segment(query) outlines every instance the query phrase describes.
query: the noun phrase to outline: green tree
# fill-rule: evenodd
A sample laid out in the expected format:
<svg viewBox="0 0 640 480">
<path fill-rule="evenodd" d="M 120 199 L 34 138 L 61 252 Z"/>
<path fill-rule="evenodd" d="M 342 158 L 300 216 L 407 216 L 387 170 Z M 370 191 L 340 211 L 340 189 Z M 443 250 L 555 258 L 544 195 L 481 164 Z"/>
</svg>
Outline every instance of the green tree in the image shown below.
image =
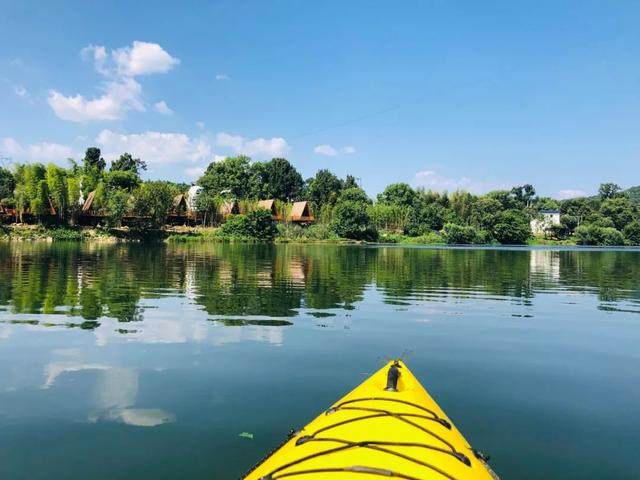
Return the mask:
<svg viewBox="0 0 640 480">
<path fill-rule="evenodd" d="M 304 195 L 307 200 L 313 203 L 314 208 L 319 208 L 327 204 L 335 204 L 343 186 L 342 181 L 327 169 L 320 169 L 314 177 L 307 180 Z"/>
<path fill-rule="evenodd" d="M 417 193 L 407 183 L 396 183 L 387 186 L 382 193 L 378 194 L 377 200 L 381 203 L 415 207 L 418 199 Z"/>
<path fill-rule="evenodd" d="M 476 229 L 470 226 L 451 223 L 447 223 L 444 227 L 442 233 L 447 244 L 471 244 L 476 242 L 477 234 Z"/>
<path fill-rule="evenodd" d="M 91 170 L 95 170 L 101 173 L 105 169 L 106 161 L 101 156 L 101 150 L 96 147 L 90 147 L 86 149 L 85 155 L 83 159 L 84 168 L 86 171 Z"/>
<path fill-rule="evenodd" d="M 54 207 L 55 207 L 57 215 L 60 220 L 64 219 L 67 213 L 68 201 L 67 172 L 63 169 L 52 163 L 47 166 L 45 176 L 49 195 Z"/>
<path fill-rule="evenodd" d="M 252 165 L 255 178 L 251 181 L 258 182 L 259 187 L 254 195 L 257 198 L 272 198 L 281 200 L 286 202 L 297 200 L 301 195 L 304 183 L 302 176 L 300 174 L 290 162 L 283 158 L 275 158 L 265 163 L 256 163 Z"/>
<path fill-rule="evenodd" d="M 220 195 L 229 194 L 238 198 L 245 198 L 249 196 L 251 192 L 251 177 L 250 158 L 245 156 L 239 156 L 237 157 L 228 157 L 221 161 L 210 163 L 203 176 L 199 179 L 198 184 L 213 195 Z"/>
<path fill-rule="evenodd" d="M 130 153 L 125 152 L 119 156 L 119 158 L 113 161 L 110 168 L 110 172 L 118 171 L 122 171 L 133 172 L 136 176 L 140 174 L 140 170 L 147 170 L 147 164 L 142 160 L 138 158 L 134 158 Z"/>
<path fill-rule="evenodd" d="M 621 230 L 629 223 L 635 219 L 635 209 L 628 197 L 620 196 L 608 198 L 602 202 L 600 209 L 600 213 L 611 220 L 616 229 Z"/>
<path fill-rule="evenodd" d="M 635 246 L 640 245 L 640 224 L 636 219 L 632 222 L 627 224 L 624 228 L 623 233 L 625 240 L 628 245 L 633 245 Z"/>
<path fill-rule="evenodd" d="M 440 205 L 436 203 L 429 203 L 431 204 L 421 205 L 417 208 L 405 207 L 406 208 L 411 208 L 411 216 L 406 228 L 406 233 L 412 236 L 417 236 L 424 235 L 432 231 L 439 231 L 444 227 L 445 217 L 445 209 Z"/>
<path fill-rule="evenodd" d="M 267 240 L 273 239 L 277 233 L 277 228 L 270 211 L 265 209 L 257 209 L 245 214 L 235 215 L 230 217 L 222 226 L 220 231 L 223 236 L 231 237 L 248 238 Z"/>
<path fill-rule="evenodd" d="M 582 225 L 576 228 L 575 235 L 577 244 L 581 245 L 600 246 L 613 246 L 624 245 L 625 240 L 621 232 L 614 228 L 608 227 L 602 227 L 595 225 Z"/>
<path fill-rule="evenodd" d="M 122 189 L 130 192 L 137 188 L 140 184 L 140 178 L 134 171 L 128 170 L 114 170 L 113 169 L 105 175 L 105 182 L 108 187 L 114 189 Z"/>
<path fill-rule="evenodd" d="M 342 190 L 338 198 L 339 201 L 348 201 L 359 202 L 367 204 L 371 204 L 371 201 L 364 190 L 357 186 Z"/>
<path fill-rule="evenodd" d="M 339 237 L 360 240 L 375 240 L 377 237 L 377 232 L 369 216 L 367 207 L 368 203 L 362 201 L 346 200 L 342 200 L 337 202 L 333 210 L 330 226 L 331 231 Z"/>
<path fill-rule="evenodd" d="M 503 210 L 503 204 L 496 198 L 489 196 L 482 196 L 473 204 L 469 222 L 476 227 L 483 230 L 492 231 L 498 220 L 500 214 Z"/>
<path fill-rule="evenodd" d="M 511 193 L 517 203 L 523 208 L 527 208 L 531 207 L 534 201 L 536 193 L 535 189 L 531 184 L 526 184 L 522 186 L 517 186 L 512 188 Z"/>
<path fill-rule="evenodd" d="M 150 226 L 158 228 L 164 225 L 168 214 L 172 206 L 173 198 L 176 193 L 174 188 L 166 182 L 158 181 L 144 182 L 136 191 L 135 198 L 134 208 L 138 215 L 149 217 Z"/>
<path fill-rule="evenodd" d="M 600 185 L 599 190 L 598 190 L 600 198 L 604 200 L 613 198 L 618 195 L 621 190 L 620 186 L 614 183 L 604 183 Z"/>
<path fill-rule="evenodd" d="M 15 184 L 15 180 L 13 174 L 8 170 L 4 168 L 0 167 L 0 200 L 4 199 L 13 198 L 14 194 Z"/>
<path fill-rule="evenodd" d="M 526 244 L 531 236 L 531 232 L 530 223 L 527 217 L 521 212 L 517 210 L 506 210 L 499 215 L 496 225 L 494 226 L 493 235 L 496 240 L 502 244 Z"/>
<path fill-rule="evenodd" d="M 112 188 L 108 191 L 106 205 L 106 209 L 108 216 L 108 222 L 110 226 L 115 227 L 121 226 L 123 218 L 130 208 L 130 203 L 131 195 L 130 191 L 120 188 Z"/>
</svg>

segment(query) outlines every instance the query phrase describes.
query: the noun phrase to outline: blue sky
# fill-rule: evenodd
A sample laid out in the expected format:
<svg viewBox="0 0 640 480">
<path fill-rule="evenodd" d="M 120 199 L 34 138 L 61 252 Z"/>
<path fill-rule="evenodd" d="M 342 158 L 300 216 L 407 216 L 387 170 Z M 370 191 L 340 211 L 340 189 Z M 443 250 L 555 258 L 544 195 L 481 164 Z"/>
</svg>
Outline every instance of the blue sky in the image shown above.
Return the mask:
<svg viewBox="0 0 640 480">
<path fill-rule="evenodd" d="M 78 157 L 87 146 L 98 145 L 108 158 L 127 150 L 149 162 L 148 177 L 192 181 L 210 161 L 243 152 L 258 160 L 284 155 L 307 177 L 323 167 L 342 175 L 354 174 L 371 195 L 389 183 L 402 181 L 440 190 L 462 188 L 480 192 L 526 182 L 533 183 L 541 194 L 564 197 L 594 191 L 602 181 L 614 181 L 626 187 L 639 184 L 640 130 L 640 2 L 485 2 L 261 1 L 193 2 L 106 2 L 0 2 L 0 156 L 22 161 L 63 162 L 68 155 Z"/>
</svg>

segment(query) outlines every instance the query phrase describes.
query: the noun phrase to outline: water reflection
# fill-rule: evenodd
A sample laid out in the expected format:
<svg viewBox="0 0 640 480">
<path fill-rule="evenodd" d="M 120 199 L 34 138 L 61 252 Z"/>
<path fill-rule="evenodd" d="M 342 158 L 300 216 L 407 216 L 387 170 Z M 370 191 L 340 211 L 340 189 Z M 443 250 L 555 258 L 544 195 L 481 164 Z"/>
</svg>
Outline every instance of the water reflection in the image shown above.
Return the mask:
<svg viewBox="0 0 640 480">
<path fill-rule="evenodd" d="M 2 244 L 0 248 L 0 432 L 0 478 L 235 478 L 281 440 L 290 427 L 302 425 L 376 367 L 381 358 L 412 350 L 411 365 L 475 445 L 494 454 L 496 469 L 506 478 L 610 478 L 637 478 L 633 455 L 640 423 L 637 382 L 640 298 L 640 252 L 628 251 L 445 249 L 331 246 L 180 245 L 168 246 Z M 237 437 L 243 430 L 256 434 L 252 443 Z"/>
<path fill-rule="evenodd" d="M 330 309 L 351 310 L 361 301 L 367 288 L 376 288 L 389 305 L 405 306 L 417 302 L 439 302 L 477 298 L 512 301 L 529 306 L 538 292 L 558 290 L 595 293 L 600 301 L 599 308 L 639 312 L 640 262 L 635 261 L 638 252 L 617 251 L 487 250 L 457 250 L 402 248 L 368 248 L 333 246 L 182 245 L 178 246 L 50 245 L 0 245 L 0 306 L 6 311 L 0 317 L 3 321 L 48 327 L 94 329 L 108 318 L 121 323 L 138 322 L 153 317 L 150 301 L 165 298 L 181 299 L 186 310 L 194 306 L 215 318 L 217 324 L 229 326 L 288 326 L 287 318 L 297 316 L 307 310 L 317 316 Z M 118 328 L 114 333 L 151 341 L 187 341 L 206 334 L 200 331 L 187 331 L 190 326 L 176 324 L 175 318 L 155 318 L 154 326 Z M 15 314 L 46 314 L 46 319 L 18 318 Z M 11 335 L 3 326 L 1 336 Z"/>
</svg>

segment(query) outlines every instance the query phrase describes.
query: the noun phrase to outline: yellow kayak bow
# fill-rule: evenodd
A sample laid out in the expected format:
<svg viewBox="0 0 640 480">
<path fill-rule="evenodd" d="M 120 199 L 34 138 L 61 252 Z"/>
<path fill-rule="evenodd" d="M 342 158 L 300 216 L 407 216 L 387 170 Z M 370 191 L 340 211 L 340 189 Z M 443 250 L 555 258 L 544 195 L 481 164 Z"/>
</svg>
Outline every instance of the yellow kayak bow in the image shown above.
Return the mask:
<svg viewBox="0 0 640 480">
<path fill-rule="evenodd" d="M 268 456 L 243 477 L 248 480 L 276 480 L 280 479 L 303 480 L 344 480 L 388 477 L 409 480 L 494 480 L 498 478 L 487 465 L 484 456 L 472 448 L 402 361 L 398 360 L 390 362 L 298 432 L 293 433 L 288 441 Z"/>
</svg>

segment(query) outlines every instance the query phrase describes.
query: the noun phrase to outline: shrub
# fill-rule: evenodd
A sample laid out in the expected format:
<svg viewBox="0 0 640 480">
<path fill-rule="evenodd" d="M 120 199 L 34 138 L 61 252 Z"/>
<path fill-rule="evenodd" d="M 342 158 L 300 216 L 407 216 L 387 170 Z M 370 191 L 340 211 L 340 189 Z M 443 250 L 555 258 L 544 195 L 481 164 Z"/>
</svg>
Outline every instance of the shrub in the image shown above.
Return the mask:
<svg viewBox="0 0 640 480">
<path fill-rule="evenodd" d="M 377 237 L 377 232 L 371 221 L 367 211 L 367 204 L 363 202 L 357 202 L 349 200 L 337 202 L 334 208 L 330 228 L 337 236 L 344 238 L 360 240 L 375 240 Z"/>
<path fill-rule="evenodd" d="M 443 233 L 442 231 L 444 239 L 447 244 L 470 244 L 475 243 L 477 235 L 476 229 L 470 226 L 466 226 L 453 223 L 449 223 L 444 226 Z"/>
<path fill-rule="evenodd" d="M 640 245 L 640 223 L 637 221 L 633 221 L 625 226 L 623 232 L 627 245 Z"/>
<path fill-rule="evenodd" d="M 576 241 L 579 245 L 602 246 L 609 246 L 624 245 L 624 238 L 621 232 L 612 227 L 603 227 L 596 225 L 581 225 L 575 230 Z"/>
<path fill-rule="evenodd" d="M 497 222 L 494 227 L 493 235 L 496 240 L 502 244 L 519 245 L 526 244 L 531 235 L 531 230 L 528 218 L 523 214 L 516 210 L 507 210 L 499 214 Z"/>
<path fill-rule="evenodd" d="M 443 236 L 436 232 L 431 231 L 423 235 L 412 237 L 404 238 L 400 243 L 409 244 L 423 244 L 432 245 L 441 244 L 445 243 L 445 239 Z"/>
<path fill-rule="evenodd" d="M 444 219 L 445 215 L 444 208 L 436 204 L 430 204 L 425 206 L 420 206 L 413 210 L 411 217 L 407 225 L 406 231 L 409 235 L 414 236 L 423 235 L 435 230 L 438 231 L 442 229 L 444 225 Z"/>
<path fill-rule="evenodd" d="M 82 240 L 83 236 L 81 231 L 75 229 L 63 228 L 54 228 L 48 232 L 53 241 L 77 241 Z"/>
<path fill-rule="evenodd" d="M 225 237 L 234 238 L 246 238 L 266 240 L 273 239 L 277 233 L 276 225 L 271 216 L 271 212 L 265 209 L 256 209 L 246 214 L 242 214 L 231 216 L 223 225 L 220 230 L 220 234 Z"/>
</svg>

